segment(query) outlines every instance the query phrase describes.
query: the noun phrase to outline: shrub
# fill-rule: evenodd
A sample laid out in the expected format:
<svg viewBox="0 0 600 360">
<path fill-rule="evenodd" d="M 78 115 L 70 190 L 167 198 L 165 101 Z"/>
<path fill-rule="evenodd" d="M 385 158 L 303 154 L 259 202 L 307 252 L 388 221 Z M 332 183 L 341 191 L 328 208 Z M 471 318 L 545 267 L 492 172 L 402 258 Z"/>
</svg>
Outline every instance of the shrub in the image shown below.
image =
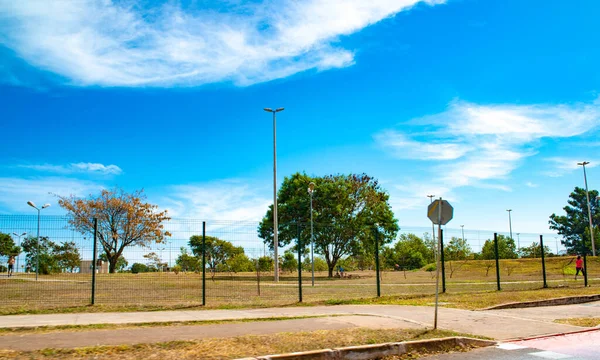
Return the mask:
<svg viewBox="0 0 600 360">
<path fill-rule="evenodd" d="M 131 273 L 135 274 L 149 272 L 150 270 L 147 265 L 140 263 L 134 263 L 131 268 Z"/>
<path fill-rule="evenodd" d="M 177 265 L 175 265 L 172 270 L 173 270 L 174 273 L 177 274 L 182 270 L 181 266 Z"/>
</svg>

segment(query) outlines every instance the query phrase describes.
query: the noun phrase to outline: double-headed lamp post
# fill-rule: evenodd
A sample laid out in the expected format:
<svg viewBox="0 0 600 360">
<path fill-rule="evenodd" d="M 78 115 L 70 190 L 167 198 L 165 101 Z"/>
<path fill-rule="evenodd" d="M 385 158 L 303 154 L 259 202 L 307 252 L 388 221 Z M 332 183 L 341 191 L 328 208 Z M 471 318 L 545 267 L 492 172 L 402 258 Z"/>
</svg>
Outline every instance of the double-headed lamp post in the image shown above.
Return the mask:
<svg viewBox="0 0 600 360">
<path fill-rule="evenodd" d="M 588 210 L 589 225 L 592 249 L 592 255 L 596 257 L 595 246 L 594 238 L 593 223 L 591 211 L 591 208 L 588 189 L 586 171 L 585 166 L 589 164 L 589 162 L 585 161 L 578 163 L 578 165 L 583 167 L 584 178 L 586 194 Z"/>
<path fill-rule="evenodd" d="M 311 255 L 312 277 L 312 285 L 314 288 L 315 282 L 315 277 L 314 256 L 314 248 L 313 215 L 313 195 L 315 186 L 314 182 L 310 182 L 308 189 L 308 193 L 310 194 L 310 210 L 311 232 Z"/>
<path fill-rule="evenodd" d="M 12 234 L 18 238 L 18 246 L 20 247 L 21 240 L 20 239 L 28 233 L 24 232 L 23 233 L 19 235 L 19 234 L 13 232 Z M 19 263 L 19 257 L 17 254 L 16 259 L 16 265 L 17 271 L 18 273 Z"/>
<path fill-rule="evenodd" d="M 273 150 L 274 154 L 273 159 L 274 159 L 273 176 L 273 197 L 274 205 L 273 203 L 274 236 L 274 281 L 277 282 L 279 281 L 279 275 L 278 252 L 278 226 L 277 203 L 277 173 L 276 140 L 276 113 L 284 110 L 284 107 L 274 109 L 268 108 L 264 108 L 264 110 L 273 114 Z"/>
<path fill-rule="evenodd" d="M 49 205 L 51 204 L 46 204 L 41 207 L 41 209 L 37 207 L 36 206 L 33 202 L 29 201 L 28 200 L 27 204 L 32 207 L 36 209 L 38 213 L 37 226 L 37 230 L 36 247 L 37 247 L 36 254 L 36 281 L 38 280 L 39 268 L 39 248 L 40 238 L 39 240 L 40 232 L 40 214 L 41 210 L 51 206 Z"/>
</svg>

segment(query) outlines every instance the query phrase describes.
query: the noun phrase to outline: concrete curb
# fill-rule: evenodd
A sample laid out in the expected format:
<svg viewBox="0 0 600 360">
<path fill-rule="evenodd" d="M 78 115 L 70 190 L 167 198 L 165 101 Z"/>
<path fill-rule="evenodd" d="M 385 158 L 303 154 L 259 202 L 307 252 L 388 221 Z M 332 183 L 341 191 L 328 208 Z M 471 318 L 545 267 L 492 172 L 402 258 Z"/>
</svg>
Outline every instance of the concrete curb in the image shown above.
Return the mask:
<svg viewBox="0 0 600 360">
<path fill-rule="evenodd" d="M 582 330 L 574 331 L 570 332 L 558 333 L 543 335 L 521 338 L 512 339 L 501 341 L 504 343 L 514 343 L 524 341 L 540 339 L 554 337 L 559 336 L 563 336 L 582 333 L 592 332 L 596 331 L 600 331 L 600 327 L 594 327 L 596 328 L 591 328 Z"/>
<path fill-rule="evenodd" d="M 518 302 L 503 304 L 482 309 L 480 311 L 490 310 L 505 309 L 524 308 L 533 307 L 552 306 L 567 305 L 584 303 L 596 301 L 600 301 L 600 293 L 595 295 L 576 296 L 568 297 L 564 297 L 545 300 L 532 301 L 526 302 Z"/>
<path fill-rule="evenodd" d="M 400 355 L 416 351 L 427 350 L 443 350 L 452 349 L 458 347 L 463 348 L 467 346 L 482 347 L 496 345 L 496 341 L 485 340 L 463 337 L 449 337 L 445 338 L 380 344 L 356 346 L 291 353 L 286 354 L 270 355 L 255 357 L 249 357 L 236 360 L 299 360 L 303 359 L 320 360 L 364 360 L 381 358 L 385 356 Z"/>
</svg>

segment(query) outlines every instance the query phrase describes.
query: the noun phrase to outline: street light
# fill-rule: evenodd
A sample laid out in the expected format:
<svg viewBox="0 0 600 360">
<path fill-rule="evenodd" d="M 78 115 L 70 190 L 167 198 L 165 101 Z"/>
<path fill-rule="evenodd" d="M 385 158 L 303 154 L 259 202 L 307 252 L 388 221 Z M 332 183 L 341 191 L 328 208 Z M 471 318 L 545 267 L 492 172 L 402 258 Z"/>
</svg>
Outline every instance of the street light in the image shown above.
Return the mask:
<svg viewBox="0 0 600 360">
<path fill-rule="evenodd" d="M 273 208 L 274 230 L 274 270 L 275 272 L 274 277 L 274 281 L 277 282 L 279 281 L 278 249 L 278 227 L 277 204 L 277 177 L 276 136 L 276 113 L 284 110 L 284 107 L 274 109 L 268 108 L 264 108 L 264 111 L 271 112 L 273 115 L 273 147 L 274 151 L 273 186 L 273 190 L 274 204 Z"/>
<path fill-rule="evenodd" d="M 37 246 L 36 255 L 36 281 L 38 280 L 39 268 L 39 251 L 40 221 L 40 214 L 41 210 L 51 206 L 49 205 L 51 204 L 46 204 L 41 207 L 41 209 L 37 207 L 36 206 L 33 202 L 29 201 L 28 200 L 27 204 L 32 207 L 36 209 L 38 213 L 37 230 L 37 235 L 36 248 Z"/>
<path fill-rule="evenodd" d="M 314 288 L 315 282 L 315 278 L 314 257 L 314 245 L 313 224 L 313 195 L 315 186 L 314 182 L 310 182 L 308 189 L 308 193 L 310 194 L 310 209 L 311 231 L 311 253 L 312 275 L 312 285 Z"/>
<path fill-rule="evenodd" d="M 512 226 L 511 215 L 512 209 L 507 209 L 509 210 L 505 210 L 508 212 L 509 216 L 509 227 L 511 241 L 512 239 L 514 242 L 512 231 Z"/>
<path fill-rule="evenodd" d="M 18 234 L 13 232 L 12 234 L 18 238 L 18 245 L 16 245 L 20 247 L 20 238 L 26 235 L 28 233 L 24 232 L 20 235 Z M 19 255 L 17 255 L 16 258 L 16 267 L 18 273 L 19 263 Z"/>
<path fill-rule="evenodd" d="M 462 236 L 463 244 L 465 240 L 464 235 L 464 225 L 460 225 L 462 233 Z"/>
<path fill-rule="evenodd" d="M 517 245 L 519 250 L 520 248 L 520 233 L 517 233 L 518 240 L 518 244 Z"/>
<path fill-rule="evenodd" d="M 579 163 L 576 164 L 583 167 L 584 178 L 586 194 L 588 210 L 589 225 L 592 248 L 592 255 L 596 257 L 594 238 L 593 225 L 589 195 L 588 189 L 586 172 L 585 165 L 587 165 L 590 163 L 586 161 Z"/>
</svg>

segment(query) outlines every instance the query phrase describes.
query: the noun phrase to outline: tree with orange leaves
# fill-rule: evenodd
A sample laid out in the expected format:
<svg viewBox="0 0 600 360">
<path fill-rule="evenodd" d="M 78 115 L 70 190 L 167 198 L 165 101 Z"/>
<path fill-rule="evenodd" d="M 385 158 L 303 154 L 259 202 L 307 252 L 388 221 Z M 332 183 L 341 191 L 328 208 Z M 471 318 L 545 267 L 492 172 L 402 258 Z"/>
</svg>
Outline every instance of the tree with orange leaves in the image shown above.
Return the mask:
<svg viewBox="0 0 600 360">
<path fill-rule="evenodd" d="M 147 198 L 142 189 L 131 193 L 126 193 L 122 188 L 115 188 L 111 190 L 102 190 L 99 196 L 91 195 L 87 198 L 83 199 L 71 195 L 67 197 L 59 196 L 58 204 L 68 212 L 70 225 L 83 234 L 94 234 L 94 217 L 98 223 L 98 238 L 109 263 L 109 272 L 113 274 L 116 270 L 117 263 L 125 248 L 129 246 L 148 246 L 151 242 L 161 243 L 170 233 L 164 231 L 162 222 L 170 220 L 166 210 L 162 212 L 157 212 L 157 206 L 145 202 Z"/>
</svg>

